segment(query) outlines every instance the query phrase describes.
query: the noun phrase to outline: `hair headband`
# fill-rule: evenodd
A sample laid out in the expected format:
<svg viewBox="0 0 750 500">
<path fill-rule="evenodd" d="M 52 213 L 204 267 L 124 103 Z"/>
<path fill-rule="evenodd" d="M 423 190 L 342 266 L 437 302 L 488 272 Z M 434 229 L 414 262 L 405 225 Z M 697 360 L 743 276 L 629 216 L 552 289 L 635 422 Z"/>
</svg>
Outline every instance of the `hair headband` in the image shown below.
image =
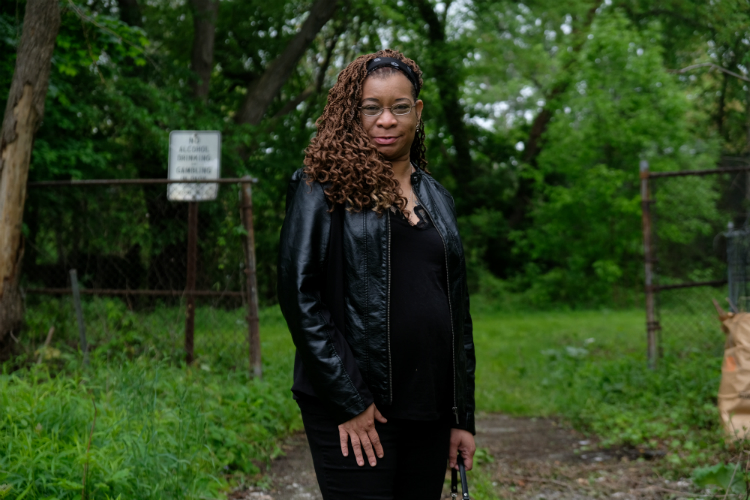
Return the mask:
<svg viewBox="0 0 750 500">
<path fill-rule="evenodd" d="M 367 65 L 367 73 L 368 75 L 374 71 L 382 67 L 392 67 L 401 71 L 407 77 L 414 87 L 418 94 L 420 90 L 419 80 L 417 76 L 409 66 L 398 59 L 387 57 L 377 57 L 369 62 Z"/>
</svg>

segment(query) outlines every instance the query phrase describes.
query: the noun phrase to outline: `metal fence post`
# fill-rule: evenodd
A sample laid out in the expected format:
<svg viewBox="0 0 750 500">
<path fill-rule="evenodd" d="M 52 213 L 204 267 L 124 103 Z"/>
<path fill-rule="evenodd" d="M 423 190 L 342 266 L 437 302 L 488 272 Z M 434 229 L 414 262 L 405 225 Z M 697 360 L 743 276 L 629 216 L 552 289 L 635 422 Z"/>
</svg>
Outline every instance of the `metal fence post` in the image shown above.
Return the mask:
<svg viewBox="0 0 750 500">
<path fill-rule="evenodd" d="M 656 288 L 653 283 L 653 265 L 654 261 L 652 241 L 652 232 L 651 205 L 649 181 L 649 163 L 643 159 L 640 163 L 641 194 L 642 206 L 642 218 L 644 249 L 646 316 L 647 322 L 647 351 L 648 367 L 653 370 L 657 367 L 658 349 L 656 336 L 660 327 L 656 318 L 655 301 Z"/>
<path fill-rule="evenodd" d="M 185 331 L 185 342 L 186 362 L 189 366 L 194 360 L 194 332 L 195 298 L 194 294 L 196 280 L 197 250 L 198 214 L 198 203 L 193 201 L 189 202 L 188 213 L 187 271 L 186 284 L 186 295 L 187 301 Z"/>
<path fill-rule="evenodd" d="M 79 284 L 77 278 L 77 269 L 72 269 L 69 271 L 70 275 L 72 292 L 77 319 L 79 334 L 80 347 L 82 351 L 84 364 L 87 366 L 89 365 L 88 349 L 86 337 L 85 326 L 82 311 L 80 296 Z"/>
<path fill-rule="evenodd" d="M 253 219 L 252 194 L 252 184 L 255 180 L 245 175 L 240 187 L 242 222 L 247 234 L 245 238 L 245 244 L 246 264 L 245 268 L 247 293 L 249 340 L 249 354 L 251 371 L 251 376 L 258 378 L 262 377 L 261 347 L 259 329 L 257 284 Z"/>
</svg>

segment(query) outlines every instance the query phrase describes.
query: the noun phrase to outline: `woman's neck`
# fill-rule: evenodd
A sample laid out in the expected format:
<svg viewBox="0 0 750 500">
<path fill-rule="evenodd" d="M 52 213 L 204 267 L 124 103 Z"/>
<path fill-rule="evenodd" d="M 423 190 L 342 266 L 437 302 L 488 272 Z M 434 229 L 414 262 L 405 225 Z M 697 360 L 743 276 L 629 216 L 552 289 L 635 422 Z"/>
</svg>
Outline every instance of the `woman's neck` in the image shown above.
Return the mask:
<svg viewBox="0 0 750 500">
<path fill-rule="evenodd" d="M 408 157 L 391 161 L 393 169 L 394 177 L 399 183 L 404 192 L 408 192 L 410 185 L 410 177 L 412 170 L 409 155 Z"/>
</svg>

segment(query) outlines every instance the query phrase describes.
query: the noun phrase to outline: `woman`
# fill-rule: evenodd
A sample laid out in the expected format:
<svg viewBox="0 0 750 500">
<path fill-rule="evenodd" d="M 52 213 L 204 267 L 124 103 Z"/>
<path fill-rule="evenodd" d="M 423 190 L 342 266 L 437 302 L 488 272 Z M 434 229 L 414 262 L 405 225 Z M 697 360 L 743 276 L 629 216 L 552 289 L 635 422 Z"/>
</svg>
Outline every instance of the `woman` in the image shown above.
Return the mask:
<svg viewBox="0 0 750 500">
<path fill-rule="evenodd" d="M 463 250 L 457 229 L 453 198 L 426 170 L 422 101 L 417 98 L 423 82 L 417 64 L 396 51 L 386 50 L 358 57 L 341 72 L 317 123 L 318 132 L 306 152 L 304 167 L 293 175 L 287 194 L 287 214 L 281 233 L 279 264 L 279 300 L 296 347 L 293 392 L 301 411 L 323 499 L 439 499 L 447 462 L 456 469 L 458 451 L 470 470 L 474 451 L 474 376 L 475 362 Z"/>
</svg>

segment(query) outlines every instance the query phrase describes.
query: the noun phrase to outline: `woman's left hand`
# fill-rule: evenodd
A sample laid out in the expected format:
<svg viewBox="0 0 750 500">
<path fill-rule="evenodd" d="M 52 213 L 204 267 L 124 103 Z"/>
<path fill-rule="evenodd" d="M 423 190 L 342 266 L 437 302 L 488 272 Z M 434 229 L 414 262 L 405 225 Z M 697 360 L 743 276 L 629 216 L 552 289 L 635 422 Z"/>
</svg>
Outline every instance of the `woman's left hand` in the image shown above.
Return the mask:
<svg viewBox="0 0 750 500">
<path fill-rule="evenodd" d="M 474 437 L 471 433 L 465 430 L 453 428 L 451 432 L 448 458 L 450 467 L 457 470 L 459 469 L 457 462 L 457 455 L 459 450 L 463 459 L 466 470 L 471 470 L 473 465 L 473 458 L 476 448 Z"/>
</svg>

